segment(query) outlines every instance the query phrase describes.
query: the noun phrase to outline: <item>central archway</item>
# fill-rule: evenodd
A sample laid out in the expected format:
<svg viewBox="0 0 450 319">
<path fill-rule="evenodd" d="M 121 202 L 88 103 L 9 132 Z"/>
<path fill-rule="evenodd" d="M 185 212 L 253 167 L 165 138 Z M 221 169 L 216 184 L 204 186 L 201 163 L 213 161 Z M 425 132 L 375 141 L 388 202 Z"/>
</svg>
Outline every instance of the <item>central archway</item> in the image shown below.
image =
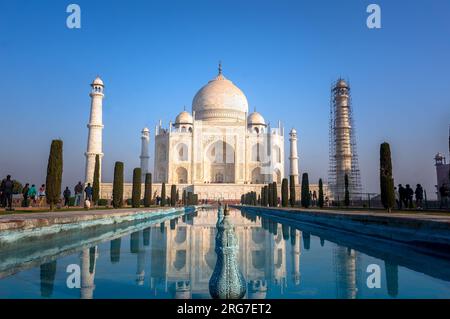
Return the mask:
<svg viewBox="0 0 450 319">
<path fill-rule="evenodd" d="M 218 140 L 210 145 L 206 150 L 205 156 L 204 167 L 204 174 L 206 182 L 217 183 L 235 183 L 235 152 L 234 147 L 222 140 Z"/>
</svg>

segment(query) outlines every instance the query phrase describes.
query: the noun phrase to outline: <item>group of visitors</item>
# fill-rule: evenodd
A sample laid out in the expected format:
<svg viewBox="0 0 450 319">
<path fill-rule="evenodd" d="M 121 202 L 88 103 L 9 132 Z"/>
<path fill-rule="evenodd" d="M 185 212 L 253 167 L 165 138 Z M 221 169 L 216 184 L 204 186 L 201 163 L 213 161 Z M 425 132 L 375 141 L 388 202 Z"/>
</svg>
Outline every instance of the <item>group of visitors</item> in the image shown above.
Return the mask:
<svg viewBox="0 0 450 319">
<path fill-rule="evenodd" d="M 20 189 L 15 192 L 22 195 L 21 207 L 46 207 L 46 185 L 43 184 L 37 189 L 35 184 L 26 183 L 20 193 Z M 4 207 L 8 210 L 13 210 L 13 196 L 15 191 L 14 188 L 14 180 L 12 180 L 11 175 L 7 175 L 0 183 L 0 207 Z M 83 192 L 85 193 L 85 199 L 84 206 L 91 206 L 93 192 L 93 188 L 89 182 L 85 188 L 80 181 L 74 188 L 74 206 L 82 206 Z M 63 191 L 63 196 L 64 206 L 69 207 L 71 203 L 71 199 L 72 193 L 68 186 Z"/>
<path fill-rule="evenodd" d="M 413 200 L 415 195 L 415 209 L 423 209 L 424 192 L 423 188 L 421 184 L 417 184 L 414 191 L 409 184 L 406 184 L 404 188 L 402 184 L 399 184 L 398 187 L 394 187 L 395 195 L 395 199 L 397 204 L 397 208 L 400 210 L 404 208 L 406 209 L 410 209 L 414 208 Z"/>
</svg>

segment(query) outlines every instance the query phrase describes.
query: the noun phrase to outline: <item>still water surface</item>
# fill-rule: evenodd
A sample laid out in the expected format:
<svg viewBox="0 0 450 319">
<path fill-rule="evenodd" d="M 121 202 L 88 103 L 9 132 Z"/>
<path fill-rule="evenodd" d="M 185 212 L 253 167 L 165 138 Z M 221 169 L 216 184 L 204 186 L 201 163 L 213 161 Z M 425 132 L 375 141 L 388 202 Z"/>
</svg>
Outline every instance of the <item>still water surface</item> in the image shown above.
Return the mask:
<svg viewBox="0 0 450 319">
<path fill-rule="evenodd" d="M 16 244 L 0 252 L 0 298 L 210 298 L 208 284 L 216 263 L 215 245 L 217 210 L 212 209 L 184 215 L 173 216 L 170 220 L 151 220 L 108 226 L 101 226 Z M 402 245 L 369 238 L 360 238 L 326 229 L 315 229 L 312 225 L 283 224 L 275 220 L 247 214 L 232 208 L 229 218 L 234 225 L 239 244 L 236 262 L 246 282 L 246 298 L 450 298 L 450 260 L 431 253 L 424 253 Z M 379 265 L 381 287 L 370 289 L 367 285 L 367 267 L 372 264 Z M 80 268 L 80 288 L 69 288 L 67 282 L 69 276 L 68 267 Z"/>
</svg>

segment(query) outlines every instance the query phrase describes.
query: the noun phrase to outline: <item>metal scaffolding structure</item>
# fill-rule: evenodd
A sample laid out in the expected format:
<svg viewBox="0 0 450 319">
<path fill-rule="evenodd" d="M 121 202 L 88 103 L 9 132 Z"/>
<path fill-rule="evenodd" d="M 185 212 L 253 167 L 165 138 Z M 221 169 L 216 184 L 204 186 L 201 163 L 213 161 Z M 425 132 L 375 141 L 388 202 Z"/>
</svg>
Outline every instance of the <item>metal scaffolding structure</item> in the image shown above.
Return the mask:
<svg viewBox="0 0 450 319">
<path fill-rule="evenodd" d="M 353 116 L 353 110 L 349 84 L 342 79 L 338 79 L 331 87 L 330 108 L 329 137 L 329 187 L 334 200 L 343 200 L 345 196 L 345 175 L 348 175 L 349 185 L 350 199 L 360 199 L 362 195 L 362 188 L 356 143 L 356 134 Z"/>
</svg>

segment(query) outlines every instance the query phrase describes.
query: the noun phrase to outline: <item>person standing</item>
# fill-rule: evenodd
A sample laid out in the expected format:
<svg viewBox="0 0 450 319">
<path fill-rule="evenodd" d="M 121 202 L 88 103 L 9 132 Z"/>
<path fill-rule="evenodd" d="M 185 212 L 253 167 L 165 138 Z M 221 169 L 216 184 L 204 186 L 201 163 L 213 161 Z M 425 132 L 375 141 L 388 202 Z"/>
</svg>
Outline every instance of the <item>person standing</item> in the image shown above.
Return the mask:
<svg viewBox="0 0 450 319">
<path fill-rule="evenodd" d="M 80 206 L 81 204 L 82 195 L 83 191 L 83 186 L 81 182 L 81 181 L 75 186 L 74 190 L 75 196 L 75 201 L 74 205 L 76 206 Z"/>
<path fill-rule="evenodd" d="M 23 199 L 22 203 L 22 207 L 28 207 L 29 205 L 28 200 L 29 196 L 28 193 L 30 188 L 29 187 L 29 183 L 26 183 L 25 187 L 22 190 Z"/>
<path fill-rule="evenodd" d="M 39 201 L 39 207 L 43 207 L 41 206 L 45 205 L 45 199 L 46 195 L 45 188 L 45 184 L 42 184 L 40 188 L 39 189 L 38 193 Z"/>
<path fill-rule="evenodd" d="M 401 185 L 403 184 L 399 184 L 398 186 L 399 198 L 400 203 L 399 208 L 399 210 L 401 210 L 403 205 L 405 205 L 407 207 L 406 203 L 406 199 L 405 188 Z"/>
<path fill-rule="evenodd" d="M 67 206 L 68 209 L 69 207 L 71 192 L 68 187 L 66 187 L 63 193 L 64 201 L 64 206 Z"/>
<path fill-rule="evenodd" d="M 313 206 L 317 206 L 317 194 L 316 190 L 314 190 L 312 196 L 312 200 L 313 200 L 312 202 Z"/>
<path fill-rule="evenodd" d="M 416 205 L 417 209 L 423 209 L 423 198 L 424 192 L 422 187 L 421 184 L 417 184 L 416 187 L 415 191 Z"/>
<path fill-rule="evenodd" d="M 87 199 L 90 203 L 92 201 L 93 189 L 94 188 L 92 188 L 90 183 L 88 183 L 87 186 L 84 191 L 85 193 L 86 201 Z"/>
<path fill-rule="evenodd" d="M 397 188 L 398 187 L 394 187 L 394 190 L 395 200 L 397 204 L 398 209 L 401 210 L 402 206 L 400 199 L 399 192 Z"/>
<path fill-rule="evenodd" d="M 29 187 L 28 194 L 28 196 L 33 203 L 35 206 L 36 204 L 36 194 L 37 194 L 35 185 L 33 183 L 30 189 Z"/>
<path fill-rule="evenodd" d="M 10 175 L 7 175 L 6 180 L 5 179 L 2 183 L 3 194 L 5 202 L 4 205 L 7 210 L 12 210 L 12 200 L 14 184 L 12 180 Z"/>
<path fill-rule="evenodd" d="M 411 188 L 409 184 L 406 184 L 405 192 L 406 198 L 406 208 L 413 208 L 413 200 L 414 192 L 412 188 Z"/>
</svg>

